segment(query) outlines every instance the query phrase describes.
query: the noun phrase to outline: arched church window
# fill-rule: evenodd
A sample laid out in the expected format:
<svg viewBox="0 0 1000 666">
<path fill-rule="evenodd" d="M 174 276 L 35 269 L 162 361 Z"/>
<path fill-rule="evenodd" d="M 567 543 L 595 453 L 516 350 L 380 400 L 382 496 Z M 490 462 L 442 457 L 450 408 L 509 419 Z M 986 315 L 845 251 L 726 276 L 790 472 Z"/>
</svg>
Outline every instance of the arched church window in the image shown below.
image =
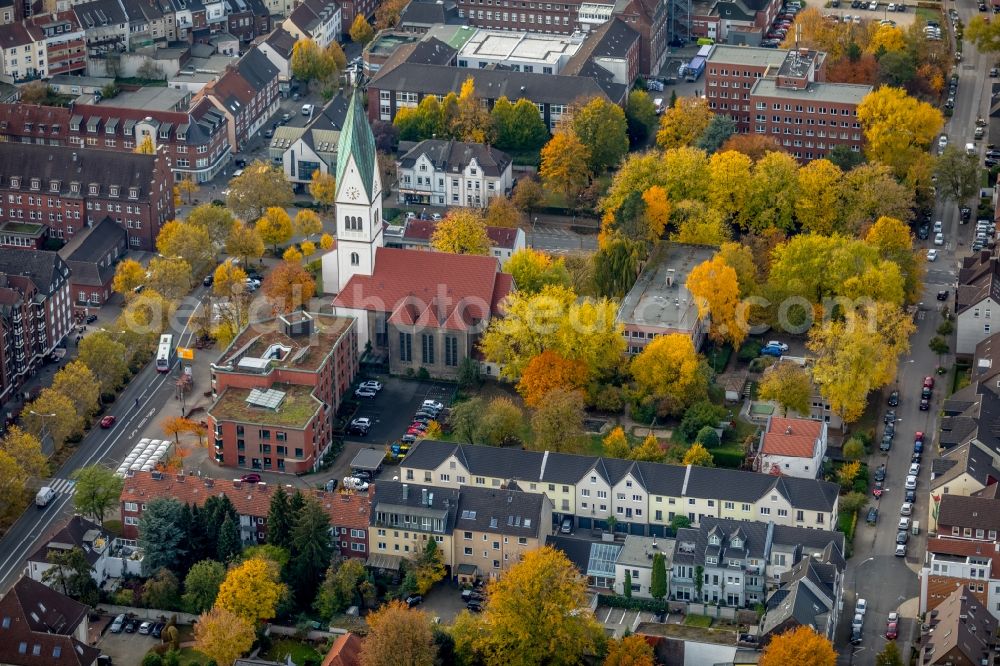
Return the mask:
<svg viewBox="0 0 1000 666">
<path fill-rule="evenodd" d="M 351 265 L 354 266 L 358 266 L 360 262 L 360 259 L 358 253 L 354 252 L 352 252 L 350 257 Z"/>
</svg>

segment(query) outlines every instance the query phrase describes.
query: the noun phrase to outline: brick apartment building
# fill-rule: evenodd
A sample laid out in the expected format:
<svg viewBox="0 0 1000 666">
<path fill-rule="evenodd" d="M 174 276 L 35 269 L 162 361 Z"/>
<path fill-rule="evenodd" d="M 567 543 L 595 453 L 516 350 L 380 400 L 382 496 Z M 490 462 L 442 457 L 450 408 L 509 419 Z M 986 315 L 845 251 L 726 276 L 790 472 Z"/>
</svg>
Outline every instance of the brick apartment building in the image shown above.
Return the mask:
<svg viewBox="0 0 1000 666">
<path fill-rule="evenodd" d="M 967 586 L 974 597 L 984 604 L 994 617 L 1000 616 L 1000 545 L 994 543 L 959 540 L 939 536 L 928 538 L 926 559 L 919 573 L 919 613 L 932 611 L 945 601 L 956 590 Z"/>
<path fill-rule="evenodd" d="M 241 150 L 245 144 L 271 117 L 278 110 L 279 96 L 279 71 L 262 51 L 255 47 L 247 52 L 217 80 L 205 86 L 198 94 L 198 99 L 208 99 L 228 120 L 229 143 L 236 151 Z"/>
<path fill-rule="evenodd" d="M 696 0 L 691 7 L 691 35 L 695 38 L 710 38 L 719 43 L 755 46 L 759 44 L 783 5 L 783 0 L 747 0 L 740 2 L 725 0 L 718 2 L 711 2 L 704 0 Z"/>
<path fill-rule="evenodd" d="M 0 403 L 6 404 L 15 397 L 18 390 L 34 373 L 69 332 L 73 325 L 69 266 L 54 252 L 0 248 Z"/>
<path fill-rule="evenodd" d="M 215 479 L 154 471 L 141 471 L 125 477 L 119 507 L 123 528 L 122 537 L 135 540 L 139 535 L 139 522 L 147 503 L 156 498 L 171 497 L 182 503 L 202 506 L 210 496 L 226 495 L 237 510 L 242 542 L 252 544 L 266 543 L 267 520 L 271 499 L 277 487 L 264 483 L 247 483 L 237 480 Z M 337 545 L 344 556 L 366 558 L 368 549 L 367 531 L 374 486 L 367 493 L 348 491 L 329 493 L 313 489 L 303 490 L 304 494 L 317 500 L 330 517 L 331 529 L 336 529 Z M 286 492 L 293 493 L 294 489 L 288 487 Z M 341 533 L 343 529 L 349 530 L 346 534 Z"/>
<path fill-rule="evenodd" d="M 209 430 L 214 436 L 215 462 L 222 466 L 245 469 L 295 473 L 315 471 L 332 442 L 333 419 L 358 370 L 357 329 L 354 318 L 297 312 L 253 324 L 240 333 L 211 367 L 214 403 L 208 410 Z"/>
<path fill-rule="evenodd" d="M 207 100 L 201 100 L 187 110 L 188 98 L 170 91 L 179 103 L 165 109 L 144 103 L 144 98 L 128 93 L 98 103 L 76 104 L 66 107 L 14 104 L 0 104 L 0 141 L 34 143 L 130 153 L 148 136 L 166 159 L 176 179 L 193 179 L 197 182 L 205 182 L 215 177 L 229 162 L 232 150 L 229 138 L 229 120 Z"/>
<path fill-rule="evenodd" d="M 270 34 L 273 27 L 270 14 L 262 0 L 225 0 L 227 20 L 227 31 L 242 42 L 249 42 L 259 36 Z"/>
<path fill-rule="evenodd" d="M 730 114 L 736 121 L 738 131 L 772 136 L 792 155 L 802 162 L 825 157 L 837 145 L 847 145 L 852 151 L 859 152 L 863 144 L 863 133 L 857 117 L 857 107 L 873 87 L 867 85 L 824 83 L 826 54 L 806 49 L 779 50 L 716 45 L 709 56 L 706 68 L 706 95 L 709 106 L 714 112 Z"/>
<path fill-rule="evenodd" d="M 79 314 L 86 314 L 89 308 L 99 308 L 108 302 L 113 293 L 112 285 L 117 264 L 125 257 L 128 250 L 128 239 L 126 230 L 108 216 L 93 226 L 76 235 L 72 242 L 60 249 L 60 255 L 64 258 L 70 269 L 70 290 L 73 300 L 73 304 Z"/>
<path fill-rule="evenodd" d="M 153 251 L 161 225 L 174 218 L 172 180 L 164 154 L 149 155 L 87 151 L 75 148 L 23 143 L 0 142 L 0 199 L 0 223 L 9 222 L 16 225 L 36 223 L 48 226 L 50 236 L 68 241 L 77 233 L 109 216 L 127 230 L 130 249 Z"/>
</svg>

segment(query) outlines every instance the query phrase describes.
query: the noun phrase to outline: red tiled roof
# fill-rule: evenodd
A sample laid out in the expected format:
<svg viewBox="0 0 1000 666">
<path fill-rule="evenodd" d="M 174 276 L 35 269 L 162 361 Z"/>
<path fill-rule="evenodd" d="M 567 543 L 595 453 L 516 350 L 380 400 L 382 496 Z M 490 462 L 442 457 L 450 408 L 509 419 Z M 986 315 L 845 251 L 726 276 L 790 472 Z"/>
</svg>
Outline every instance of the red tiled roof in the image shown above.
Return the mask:
<svg viewBox="0 0 1000 666">
<path fill-rule="evenodd" d="M 378 248 L 373 276 L 354 275 L 334 299 L 334 307 L 359 309 L 390 313 L 390 322 L 399 324 L 417 322 L 429 327 L 462 330 L 488 318 L 497 311 L 498 304 L 511 288 L 510 276 L 501 273 L 496 259 L 491 257 L 405 250 L 393 248 Z"/>
<path fill-rule="evenodd" d="M 201 506 L 211 495 L 227 495 L 240 516 L 264 517 L 268 515 L 271 500 L 275 487 L 264 483 L 244 483 L 237 480 L 225 480 L 161 473 L 159 479 L 153 478 L 152 472 L 137 472 L 132 476 L 126 478 L 120 497 L 121 502 L 145 503 L 157 497 L 172 497 L 183 503 L 189 503 Z M 367 528 L 371 502 L 368 495 L 329 493 L 309 488 L 304 494 L 317 498 L 330 516 L 331 522 L 344 527 Z M 345 496 L 351 499 L 347 501 L 340 499 Z M 286 488 L 291 494 L 295 490 Z M 363 521 L 358 517 L 363 513 Z"/>
<path fill-rule="evenodd" d="M 810 419 L 771 417 L 768 430 L 764 435 L 761 453 L 765 455 L 774 455 L 807 458 L 812 458 L 815 453 L 816 443 L 821 436 L 823 423 Z"/>
<path fill-rule="evenodd" d="M 1000 544 L 994 544 L 978 541 L 951 539 L 941 536 L 928 538 L 926 551 L 930 553 L 962 556 L 969 557 L 987 557 L 991 559 L 991 578 L 995 580 L 1000 579 Z"/>
<path fill-rule="evenodd" d="M 360 666 L 361 662 L 361 656 L 362 640 L 356 635 L 352 633 L 348 633 L 339 637 L 333 645 L 322 662 L 322 666 Z"/>
<path fill-rule="evenodd" d="M 73 600 L 46 586 L 27 577 L 22 577 L 7 594 L 0 599 L 0 616 L 4 621 L 0 626 L 0 663 L 16 666 L 42 664 L 49 666 L 91 666 L 101 652 L 75 639 L 73 635 L 80 623 L 86 620 L 88 607 Z M 21 643 L 26 644 L 26 655 L 20 652 Z"/>
<path fill-rule="evenodd" d="M 486 231 L 491 241 L 493 247 L 498 247 L 506 249 L 513 249 L 516 241 L 518 228 L 499 227 L 487 226 Z"/>
</svg>

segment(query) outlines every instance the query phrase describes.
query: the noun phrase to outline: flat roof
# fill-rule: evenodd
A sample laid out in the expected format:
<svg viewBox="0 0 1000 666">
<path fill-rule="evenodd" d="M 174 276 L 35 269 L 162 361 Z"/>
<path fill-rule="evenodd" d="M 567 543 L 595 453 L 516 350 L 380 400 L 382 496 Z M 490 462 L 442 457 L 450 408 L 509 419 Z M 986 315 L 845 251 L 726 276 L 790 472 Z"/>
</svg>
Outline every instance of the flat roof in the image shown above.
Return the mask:
<svg viewBox="0 0 1000 666">
<path fill-rule="evenodd" d="M 474 27 L 465 25 L 437 25 L 430 28 L 426 34 L 427 38 L 433 37 L 443 42 L 458 51 L 475 35 L 478 29 Z"/>
<path fill-rule="evenodd" d="M 811 69 L 820 62 L 820 53 L 814 50 L 808 49 L 793 49 L 788 51 L 786 56 L 779 69 L 778 75 L 783 76 L 801 78 L 806 77 Z"/>
<path fill-rule="evenodd" d="M 354 318 L 312 313 L 307 315 L 311 322 L 310 334 L 287 335 L 285 319 L 281 316 L 269 320 L 252 323 L 238 335 L 220 357 L 215 370 L 225 372 L 240 372 L 239 362 L 248 358 L 266 358 L 269 367 L 278 367 L 315 372 L 321 367 L 324 360 L 333 350 L 340 338 L 354 322 Z M 221 366 L 233 366 L 233 371 Z M 293 315 L 284 315 L 286 319 Z"/>
<path fill-rule="evenodd" d="M 691 294 L 686 287 L 687 276 L 695 266 L 712 258 L 717 251 L 717 247 L 671 243 L 661 243 L 654 252 L 642 273 L 622 302 L 617 318 L 620 323 L 685 331 L 693 331 L 698 321 L 697 307 Z"/>
<path fill-rule="evenodd" d="M 743 65 L 759 67 L 780 67 L 784 61 L 788 51 L 783 49 L 773 49 L 769 48 L 716 44 L 707 60 L 709 64 L 724 64 Z"/>
<path fill-rule="evenodd" d="M 375 55 L 389 55 L 402 45 L 418 41 L 423 35 L 392 33 L 387 32 L 377 36 L 367 48 L 370 54 Z"/>
<path fill-rule="evenodd" d="M 175 111 L 182 112 L 187 110 L 187 103 L 190 99 L 191 93 L 185 90 L 181 90 L 165 87 L 143 87 L 136 91 L 127 91 L 121 92 L 112 99 L 103 100 L 102 104 L 111 107 L 138 109 L 146 109 L 160 111 Z M 90 94 L 82 94 L 75 100 L 76 104 L 86 105 L 93 104 L 94 96 Z"/>
<path fill-rule="evenodd" d="M 367 448 L 359 451 L 349 464 L 352 469 L 370 470 L 374 471 L 380 468 L 384 462 L 385 454 L 384 450 L 372 448 Z"/>
<path fill-rule="evenodd" d="M 676 541 L 671 539 L 633 535 L 627 535 L 615 564 L 648 567 L 652 567 L 653 557 L 657 552 L 664 554 L 667 569 L 671 567 L 673 554 Z"/>
<path fill-rule="evenodd" d="M 322 402 L 312 395 L 312 387 L 301 385 L 281 384 L 275 383 L 269 390 L 284 392 L 284 396 L 275 408 L 258 406 L 248 402 L 251 391 L 256 389 L 229 387 L 222 393 L 208 411 L 218 421 L 226 421 L 298 429 L 303 429 L 322 406 Z"/>
<path fill-rule="evenodd" d="M 208 83 L 217 79 L 226 72 L 226 67 L 239 59 L 231 56 L 217 54 L 206 58 L 191 57 L 175 75 L 171 76 L 168 80 L 200 82 Z"/>
<path fill-rule="evenodd" d="M 510 60 L 534 62 L 555 65 L 575 54 L 582 44 L 582 39 L 568 35 L 545 35 L 536 33 L 487 30 L 479 29 L 459 51 L 460 57 L 500 61 Z"/>
<path fill-rule="evenodd" d="M 776 98 L 793 99 L 819 102 L 849 104 L 858 105 L 873 89 L 871 85 L 831 83 L 810 83 L 804 90 L 778 87 L 774 79 L 760 78 L 752 89 L 751 95 Z"/>
</svg>

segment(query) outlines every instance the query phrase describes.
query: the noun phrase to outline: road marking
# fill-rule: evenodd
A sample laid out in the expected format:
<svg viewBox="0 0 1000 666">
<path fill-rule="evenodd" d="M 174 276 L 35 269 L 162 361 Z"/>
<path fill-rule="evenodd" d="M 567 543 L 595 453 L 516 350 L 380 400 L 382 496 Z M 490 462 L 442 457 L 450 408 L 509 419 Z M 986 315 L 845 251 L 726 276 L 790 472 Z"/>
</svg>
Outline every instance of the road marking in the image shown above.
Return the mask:
<svg viewBox="0 0 1000 666">
<path fill-rule="evenodd" d="M 63 493 L 71 495 L 75 493 L 75 489 L 76 481 L 74 480 L 56 477 L 51 480 L 49 486 L 51 488 L 58 493 Z"/>
</svg>

